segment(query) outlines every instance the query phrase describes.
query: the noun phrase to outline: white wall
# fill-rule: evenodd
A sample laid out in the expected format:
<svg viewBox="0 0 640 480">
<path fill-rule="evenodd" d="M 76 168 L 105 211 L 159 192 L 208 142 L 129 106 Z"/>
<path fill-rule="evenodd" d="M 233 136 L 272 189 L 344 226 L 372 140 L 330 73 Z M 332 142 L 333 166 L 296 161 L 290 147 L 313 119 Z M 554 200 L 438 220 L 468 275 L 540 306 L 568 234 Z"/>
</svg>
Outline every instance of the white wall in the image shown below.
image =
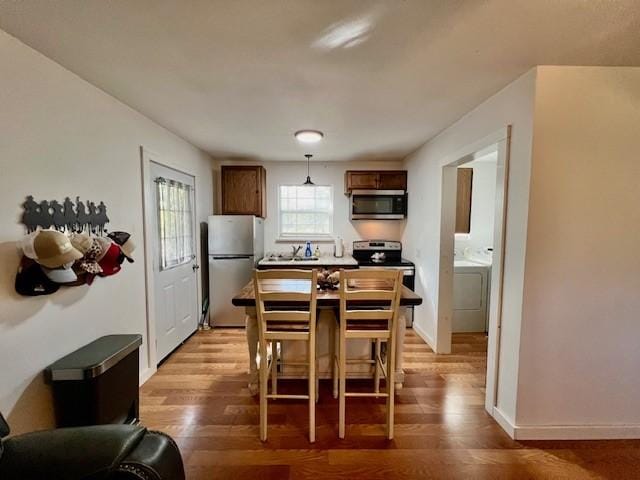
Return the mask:
<svg viewBox="0 0 640 480">
<path fill-rule="evenodd" d="M 314 183 L 321 185 L 333 185 L 334 225 L 334 236 L 338 235 L 342 237 L 347 251 L 351 251 L 353 241 L 360 239 L 373 239 L 400 240 L 404 226 L 404 221 L 378 221 L 370 220 L 350 221 L 349 216 L 349 197 L 344 194 L 344 176 L 346 170 L 390 170 L 402 168 L 402 162 L 311 162 L 311 177 Z M 271 161 L 269 162 L 251 162 L 251 164 L 261 164 L 265 167 L 267 174 L 267 217 L 265 221 L 265 252 L 290 250 L 290 242 L 281 243 L 276 241 L 278 236 L 278 226 L 277 209 L 278 201 L 277 194 L 278 186 L 282 184 L 298 185 L 304 182 L 307 173 L 306 162 L 287 162 Z M 333 244 L 319 243 L 321 251 L 333 254 Z M 413 192 L 409 191 L 408 209 L 412 211 Z M 230 161 L 216 161 L 217 165 L 229 164 L 240 163 Z M 301 242 L 293 242 L 297 245 Z"/>
<path fill-rule="evenodd" d="M 197 211 L 200 221 L 212 212 L 213 187 L 210 158 L 204 153 L 0 30 L 0 133 L 0 266 L 0 409 L 8 418 L 14 433 L 51 426 L 53 422 L 50 392 L 42 378 L 42 369 L 60 357 L 104 334 L 117 333 L 146 333 L 146 327 L 140 151 L 141 144 L 155 152 L 170 165 L 196 175 Z M 63 288 L 52 296 L 27 298 L 18 296 L 12 289 L 19 258 L 14 242 L 25 233 L 19 222 L 23 198 L 31 193 L 37 199 L 60 200 L 67 196 L 106 202 L 111 222 L 108 227 L 132 233 L 138 246 L 135 264 L 125 264 L 118 276 L 96 280 L 91 287 Z M 147 351 L 142 348 L 141 369 L 147 369 Z"/>
<path fill-rule="evenodd" d="M 415 207 L 423 210 L 423 217 L 409 216 L 404 235 L 407 255 L 418 262 L 418 290 L 428 300 L 416 313 L 416 327 L 434 346 L 439 340 L 436 318 L 438 293 L 438 270 L 443 259 L 438 258 L 442 170 L 442 165 L 456 159 L 454 153 L 507 123 L 512 125 L 504 280 L 497 418 L 516 438 L 637 438 L 640 433 L 640 384 L 637 380 L 640 330 L 640 253 L 640 202 L 638 148 L 640 133 L 640 68 L 610 67 L 538 67 L 507 87 L 432 140 L 406 161 L 412 191 L 420 184 L 424 193 Z"/>
<path fill-rule="evenodd" d="M 465 249 L 469 249 L 472 257 L 486 258 L 485 249 L 493 246 L 497 163 L 497 154 L 493 152 L 489 159 L 477 160 L 464 164 L 462 168 L 473 168 L 470 230 L 469 234 L 455 234 L 455 255 L 462 257 Z"/>
<path fill-rule="evenodd" d="M 640 381 L 638 375 L 640 361 L 640 172 L 640 68 L 539 67 L 536 92 L 533 158 L 519 378 L 517 420 L 518 427 L 573 426 L 585 427 L 577 430 L 563 429 L 564 435 L 595 437 L 607 435 L 609 427 L 636 426 L 631 435 L 640 436 Z M 550 435 L 548 429 L 532 435 Z"/>
<path fill-rule="evenodd" d="M 504 416 L 511 419 L 515 417 L 522 295 L 531 154 L 533 107 L 535 91 L 535 69 L 524 75 L 490 98 L 426 144 L 404 161 L 409 173 L 409 188 L 412 193 L 411 210 L 403 237 L 406 256 L 415 262 L 417 267 L 417 291 L 424 299 L 424 304 L 416 308 L 414 328 L 435 348 L 448 342 L 444 338 L 449 332 L 439 332 L 437 327 L 440 238 L 442 166 L 457 159 L 455 153 L 508 125 L 512 125 L 507 224 L 504 281 L 504 290 L 498 400 L 498 407 Z M 452 263 L 453 259 L 444 259 Z"/>
</svg>

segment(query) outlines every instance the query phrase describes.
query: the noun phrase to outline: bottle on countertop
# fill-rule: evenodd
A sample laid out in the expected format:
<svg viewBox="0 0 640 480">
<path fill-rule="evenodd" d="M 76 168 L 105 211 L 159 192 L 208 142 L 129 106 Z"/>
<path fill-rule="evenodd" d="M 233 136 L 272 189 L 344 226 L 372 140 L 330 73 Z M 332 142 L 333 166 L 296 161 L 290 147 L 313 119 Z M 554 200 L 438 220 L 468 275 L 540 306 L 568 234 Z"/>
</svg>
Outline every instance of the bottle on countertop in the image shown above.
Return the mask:
<svg viewBox="0 0 640 480">
<path fill-rule="evenodd" d="M 316 247 L 314 251 L 314 257 L 319 258 L 320 258 L 321 254 L 321 252 L 318 245 L 316 245 Z"/>
<path fill-rule="evenodd" d="M 306 242 L 305 257 L 310 257 L 312 256 L 311 243 L 308 241 Z"/>
</svg>

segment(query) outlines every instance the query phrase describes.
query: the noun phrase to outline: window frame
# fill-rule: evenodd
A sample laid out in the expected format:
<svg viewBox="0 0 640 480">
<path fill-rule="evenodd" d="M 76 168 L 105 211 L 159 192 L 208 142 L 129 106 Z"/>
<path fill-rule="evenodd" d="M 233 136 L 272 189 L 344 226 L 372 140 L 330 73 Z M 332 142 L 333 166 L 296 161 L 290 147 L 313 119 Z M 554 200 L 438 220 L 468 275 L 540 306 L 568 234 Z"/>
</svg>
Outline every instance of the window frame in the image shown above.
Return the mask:
<svg viewBox="0 0 640 480">
<path fill-rule="evenodd" d="M 276 241 L 285 243 L 306 241 L 325 242 L 333 242 L 334 222 L 334 190 L 333 185 L 323 184 L 319 184 L 311 186 L 304 186 L 304 188 L 309 188 L 324 187 L 329 188 L 329 206 L 328 210 L 329 218 L 329 232 L 325 234 L 313 233 L 315 234 L 295 233 L 283 233 L 282 228 L 282 197 L 281 195 L 282 187 L 302 187 L 302 185 L 288 184 L 282 184 L 277 185 L 277 211 L 278 233 L 278 237 Z M 323 211 L 313 211 L 308 213 L 326 213 Z"/>
<path fill-rule="evenodd" d="M 177 268 L 187 264 L 195 259 L 197 248 L 195 234 L 195 200 L 194 187 L 187 183 L 172 179 L 168 180 L 162 177 L 157 177 L 154 181 L 156 184 L 156 210 L 158 253 L 157 251 L 158 271 L 163 272 Z M 186 190 L 189 210 L 181 210 L 181 213 L 188 213 L 190 222 L 189 229 L 184 231 L 189 231 L 190 235 L 188 244 L 191 251 L 187 256 L 181 257 L 181 260 L 174 263 L 165 263 L 162 231 L 163 229 L 162 214 L 170 210 L 162 209 L 161 205 L 160 190 L 163 185 L 168 185 L 167 189 L 173 187 Z M 178 239 L 180 237 L 177 236 L 173 237 L 164 237 L 165 239 L 170 238 Z"/>
</svg>

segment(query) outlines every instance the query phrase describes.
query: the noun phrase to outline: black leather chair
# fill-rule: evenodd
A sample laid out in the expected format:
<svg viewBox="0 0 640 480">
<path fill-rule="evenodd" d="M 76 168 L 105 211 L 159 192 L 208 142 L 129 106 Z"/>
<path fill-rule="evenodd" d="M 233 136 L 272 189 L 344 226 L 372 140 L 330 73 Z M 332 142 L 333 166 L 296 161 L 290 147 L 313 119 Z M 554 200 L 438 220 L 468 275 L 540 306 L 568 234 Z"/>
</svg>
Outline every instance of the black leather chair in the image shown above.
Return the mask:
<svg viewBox="0 0 640 480">
<path fill-rule="evenodd" d="M 106 425 L 60 429 L 35 432 L 4 439 L 10 432 L 8 425 L 0 413 L 0 480 L 184 480 L 185 476 L 182 459 L 178 447 L 170 437 L 159 432 L 152 432 L 141 426 L 123 425 Z"/>
</svg>

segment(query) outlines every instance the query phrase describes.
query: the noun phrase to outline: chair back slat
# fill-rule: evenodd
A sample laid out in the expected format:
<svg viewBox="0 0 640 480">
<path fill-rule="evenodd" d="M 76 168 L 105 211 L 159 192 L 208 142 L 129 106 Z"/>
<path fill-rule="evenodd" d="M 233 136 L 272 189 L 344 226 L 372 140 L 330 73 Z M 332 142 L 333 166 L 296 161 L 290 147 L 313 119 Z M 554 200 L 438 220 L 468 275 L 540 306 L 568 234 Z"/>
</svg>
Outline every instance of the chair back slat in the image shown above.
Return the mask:
<svg viewBox="0 0 640 480">
<path fill-rule="evenodd" d="M 348 270 L 348 279 L 353 280 L 359 279 L 372 280 L 377 280 L 384 279 L 394 281 L 397 276 L 397 270 L 385 269 L 381 268 L 379 269 L 352 269 Z"/>
<path fill-rule="evenodd" d="M 377 300 L 392 301 L 395 297 L 395 290 L 390 291 L 388 290 L 355 290 L 353 291 L 345 291 L 344 294 L 347 301 L 368 300 Z"/>
<path fill-rule="evenodd" d="M 267 302 L 309 302 L 310 298 L 310 293 L 294 292 L 284 292 L 262 291 L 260 294 L 262 301 Z"/>
<path fill-rule="evenodd" d="M 365 321 L 378 320 L 390 320 L 395 312 L 392 310 L 346 310 L 343 317 L 347 320 L 361 320 Z"/>
<path fill-rule="evenodd" d="M 260 280 L 276 280 L 280 281 L 287 280 L 310 280 L 310 270 L 294 269 L 272 269 L 270 270 L 259 270 L 260 275 L 259 276 Z"/>
<path fill-rule="evenodd" d="M 285 322 L 310 322 L 310 312 L 306 311 L 290 311 L 272 310 L 262 312 L 263 318 L 266 322 L 272 321 Z"/>
</svg>

